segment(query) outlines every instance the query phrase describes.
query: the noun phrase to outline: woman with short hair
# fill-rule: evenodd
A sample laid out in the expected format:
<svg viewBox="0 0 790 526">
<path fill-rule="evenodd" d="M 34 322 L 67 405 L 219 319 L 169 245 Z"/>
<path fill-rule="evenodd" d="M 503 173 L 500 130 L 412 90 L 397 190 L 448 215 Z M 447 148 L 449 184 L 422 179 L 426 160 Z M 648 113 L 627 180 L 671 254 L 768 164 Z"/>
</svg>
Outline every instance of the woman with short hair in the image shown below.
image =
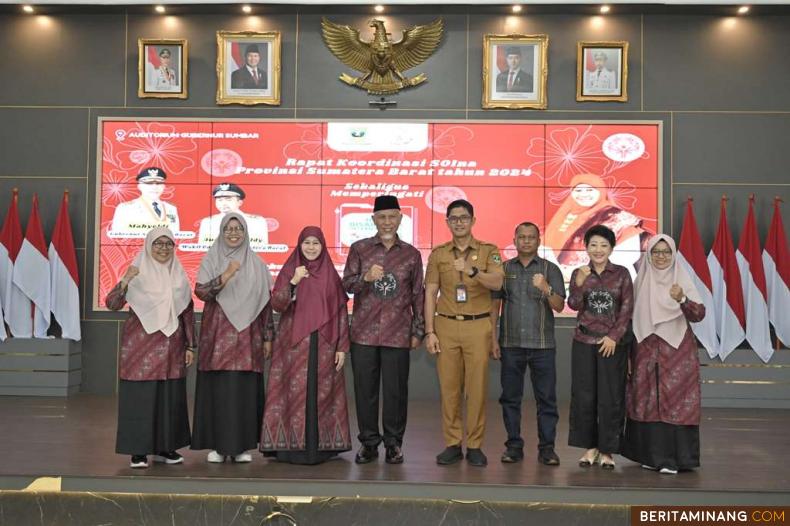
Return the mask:
<svg viewBox="0 0 790 526">
<path fill-rule="evenodd" d="M 605 469 L 614 469 L 615 465 L 612 455 L 619 452 L 625 409 L 625 388 L 628 355 L 632 338 L 629 324 L 633 310 L 633 284 L 628 269 L 609 260 L 615 245 L 615 233 L 605 225 L 595 225 L 585 232 L 584 239 L 590 263 L 574 270 L 571 279 L 568 306 L 578 312 L 572 347 L 572 386 L 570 416 L 569 445 L 587 449 L 579 461 L 581 467 L 588 467 L 597 462 Z"/>
</svg>

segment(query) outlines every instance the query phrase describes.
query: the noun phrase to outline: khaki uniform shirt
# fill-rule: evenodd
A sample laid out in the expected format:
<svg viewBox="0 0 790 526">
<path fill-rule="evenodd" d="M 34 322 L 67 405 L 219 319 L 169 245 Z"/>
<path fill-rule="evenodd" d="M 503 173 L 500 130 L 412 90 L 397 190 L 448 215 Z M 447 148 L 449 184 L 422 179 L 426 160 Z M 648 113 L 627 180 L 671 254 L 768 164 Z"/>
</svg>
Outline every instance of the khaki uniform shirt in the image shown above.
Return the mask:
<svg viewBox="0 0 790 526">
<path fill-rule="evenodd" d="M 454 259 L 466 256 L 470 265 L 476 267 L 482 272 L 503 274 L 502 261 L 498 249 L 495 245 L 477 240 L 472 237 L 468 249 L 463 253 L 450 241 L 438 246 L 431 252 L 426 271 L 425 284 L 439 284 L 439 296 L 436 309 L 437 313 L 452 315 L 462 314 L 475 315 L 490 312 L 492 305 L 491 291 L 485 287 L 475 278 L 471 278 L 465 273 L 461 274 L 454 267 Z M 456 286 L 462 282 L 466 286 L 467 296 L 467 301 L 463 303 L 456 303 Z"/>
</svg>

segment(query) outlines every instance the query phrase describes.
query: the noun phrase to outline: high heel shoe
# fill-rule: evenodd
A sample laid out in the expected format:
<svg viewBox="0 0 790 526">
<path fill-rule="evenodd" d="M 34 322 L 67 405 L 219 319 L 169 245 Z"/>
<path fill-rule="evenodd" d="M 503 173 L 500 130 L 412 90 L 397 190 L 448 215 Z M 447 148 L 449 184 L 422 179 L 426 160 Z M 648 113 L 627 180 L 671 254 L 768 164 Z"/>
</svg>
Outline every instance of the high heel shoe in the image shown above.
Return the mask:
<svg viewBox="0 0 790 526">
<path fill-rule="evenodd" d="M 603 470 L 614 470 L 615 468 L 615 463 L 613 459 L 606 461 L 603 460 L 603 455 L 599 455 L 598 462 Z"/>
<path fill-rule="evenodd" d="M 585 468 L 590 467 L 599 461 L 599 454 L 600 453 L 596 452 L 591 461 L 587 456 L 588 455 L 583 456 L 579 461 L 579 466 Z"/>
</svg>

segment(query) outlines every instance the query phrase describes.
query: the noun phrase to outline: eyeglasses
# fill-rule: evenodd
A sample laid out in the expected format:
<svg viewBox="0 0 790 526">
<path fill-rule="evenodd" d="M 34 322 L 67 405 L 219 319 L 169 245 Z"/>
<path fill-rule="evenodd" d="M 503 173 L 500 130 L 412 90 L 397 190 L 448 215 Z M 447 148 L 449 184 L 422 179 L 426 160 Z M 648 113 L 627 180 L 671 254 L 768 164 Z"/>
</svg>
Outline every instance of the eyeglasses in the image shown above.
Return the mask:
<svg viewBox="0 0 790 526">
<path fill-rule="evenodd" d="M 223 230 L 224 233 L 242 233 L 245 231 L 243 227 L 224 227 Z"/>
<path fill-rule="evenodd" d="M 452 224 L 463 223 L 469 223 L 473 217 L 469 215 L 463 215 L 461 216 L 449 216 L 447 219 L 448 222 Z"/>
<path fill-rule="evenodd" d="M 154 241 L 152 244 L 153 247 L 157 249 L 170 249 L 174 248 L 175 244 L 171 241 Z"/>
<path fill-rule="evenodd" d="M 650 255 L 656 257 L 661 257 L 666 258 L 671 256 L 673 251 L 669 250 L 651 250 Z"/>
</svg>

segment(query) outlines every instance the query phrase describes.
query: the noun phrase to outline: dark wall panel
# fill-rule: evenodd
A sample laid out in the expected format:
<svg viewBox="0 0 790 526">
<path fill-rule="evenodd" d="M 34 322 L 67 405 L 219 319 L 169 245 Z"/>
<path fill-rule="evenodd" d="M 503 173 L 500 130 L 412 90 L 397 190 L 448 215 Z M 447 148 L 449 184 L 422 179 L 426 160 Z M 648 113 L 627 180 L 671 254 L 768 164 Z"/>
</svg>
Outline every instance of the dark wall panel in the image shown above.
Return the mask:
<svg viewBox="0 0 790 526">
<path fill-rule="evenodd" d="M 0 89 L 0 104 L 64 106 L 113 105 L 124 104 L 124 52 L 125 18 L 121 15 L 96 15 L 23 16 L 0 15 L 0 49 L 5 50 L 0 56 L 0 69 L 4 83 L 11 82 Z"/>
<path fill-rule="evenodd" d="M 702 16 L 653 15 L 644 18 L 644 56 L 645 110 L 746 110 L 790 110 L 790 99 L 787 95 L 790 84 L 790 68 L 787 64 L 787 51 L 790 47 L 790 16 L 724 17 Z"/>
</svg>

